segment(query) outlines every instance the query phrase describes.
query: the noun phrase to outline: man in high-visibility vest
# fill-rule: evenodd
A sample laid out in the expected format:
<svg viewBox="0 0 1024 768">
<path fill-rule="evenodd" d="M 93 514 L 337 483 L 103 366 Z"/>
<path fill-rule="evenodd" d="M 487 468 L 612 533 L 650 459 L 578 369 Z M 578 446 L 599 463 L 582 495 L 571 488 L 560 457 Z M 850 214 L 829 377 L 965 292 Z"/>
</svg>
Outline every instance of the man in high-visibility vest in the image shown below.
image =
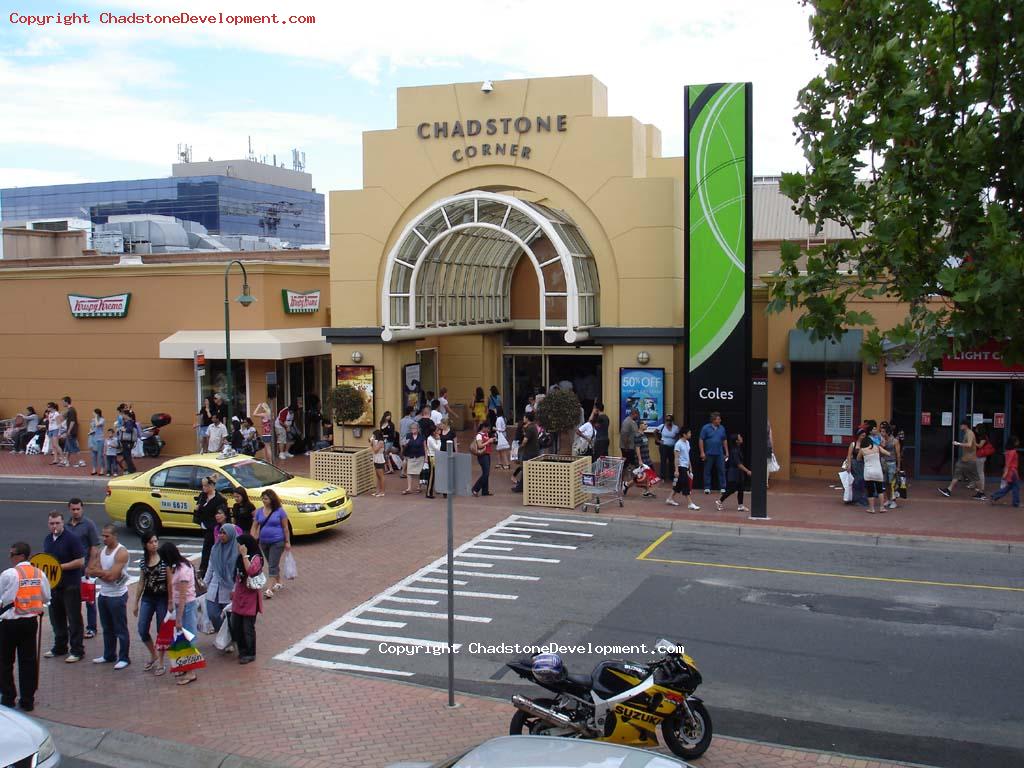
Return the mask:
<svg viewBox="0 0 1024 768">
<path fill-rule="evenodd" d="M 16 542 L 10 546 L 11 567 L 0 573 L 0 705 L 14 708 L 20 688 L 19 707 L 28 713 L 33 710 L 38 677 L 37 636 L 40 619 L 50 598 L 50 584 L 44 573 L 29 562 L 30 546 L 24 542 Z M 14 666 L 16 657 L 18 662 L 19 682 L 15 687 Z"/>
</svg>

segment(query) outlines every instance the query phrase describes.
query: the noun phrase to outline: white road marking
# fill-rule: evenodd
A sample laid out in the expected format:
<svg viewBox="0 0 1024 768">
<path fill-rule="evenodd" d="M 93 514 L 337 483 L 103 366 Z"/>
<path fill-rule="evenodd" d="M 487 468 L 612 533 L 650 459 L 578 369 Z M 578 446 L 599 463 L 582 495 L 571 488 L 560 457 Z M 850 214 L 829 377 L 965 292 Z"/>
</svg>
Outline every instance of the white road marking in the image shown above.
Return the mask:
<svg viewBox="0 0 1024 768">
<path fill-rule="evenodd" d="M 576 550 L 578 547 L 574 545 L 561 545 L 533 542 L 511 541 L 507 541 L 504 543 L 520 546 L 544 548 L 550 548 L 568 550 Z M 511 548 L 501 548 L 507 551 L 515 551 Z M 483 548 L 478 546 L 477 548 Z"/>
<path fill-rule="evenodd" d="M 364 647 L 360 647 L 330 644 L 324 643 L 310 643 L 307 647 L 311 649 L 336 653 L 340 653 L 362 655 L 368 653 L 369 649 Z"/>
<path fill-rule="evenodd" d="M 501 531 L 495 533 L 491 535 L 500 536 L 509 538 L 524 539 L 529 539 L 533 537 L 527 534 L 506 533 Z"/>
<path fill-rule="evenodd" d="M 408 598 L 391 596 L 382 598 L 381 599 L 393 602 L 409 604 L 432 605 L 437 605 L 439 600 L 430 599 L 412 598 Z"/>
<path fill-rule="evenodd" d="M 334 636 L 352 639 L 367 640 L 371 640 L 386 643 L 392 643 L 402 645 L 410 645 L 422 647 L 441 648 L 446 648 L 448 643 L 417 638 L 412 638 L 356 632 L 350 632 L 342 630 L 332 630 L 327 633 Z M 453 648 L 458 649 L 462 648 L 461 644 L 455 644 Z"/>
<path fill-rule="evenodd" d="M 480 554 L 475 554 L 474 557 L 505 560 L 531 562 L 556 563 L 562 562 L 560 560 L 556 559 L 524 557 L 500 555 Z"/>
<path fill-rule="evenodd" d="M 456 590 L 454 592 L 455 596 L 510 600 L 514 600 L 519 599 L 517 595 L 497 593 L 488 593 Z M 429 588 L 409 587 L 404 587 L 405 591 L 427 594 L 447 594 L 447 590 Z"/>
<path fill-rule="evenodd" d="M 499 547 L 483 545 L 476 545 L 472 548 L 475 550 L 479 549 L 483 550 L 496 551 L 501 551 L 510 552 L 514 550 L 510 547 Z"/>
<path fill-rule="evenodd" d="M 556 530 L 550 530 L 537 531 L 537 529 L 516 527 L 511 525 L 506 527 L 502 530 L 517 531 L 530 531 L 536 533 L 552 534 L 572 536 L 583 538 L 592 538 L 595 534 Z M 514 534 L 508 534 L 497 532 L 495 535 L 503 535 L 510 536 Z"/>
<path fill-rule="evenodd" d="M 522 521 L 530 520 L 552 522 L 559 522 L 575 524 L 585 524 L 604 527 L 609 524 L 606 522 L 602 522 L 589 520 L 556 518 L 516 515 L 517 522 Z"/>
<path fill-rule="evenodd" d="M 454 570 L 452 575 L 460 575 L 485 578 L 532 581 L 539 581 L 541 577 L 524 575 L 498 574 L 486 572 L 479 572 L 459 570 Z M 440 569 L 436 573 L 447 575 L 447 569 Z"/>
<path fill-rule="evenodd" d="M 327 661 L 305 657 L 296 656 L 288 659 L 289 661 L 308 666 L 333 670 L 359 672 L 368 672 L 405 677 L 412 677 L 414 673 L 405 671 L 393 670 L 375 667 L 357 665 Z"/>
<path fill-rule="evenodd" d="M 370 612 L 411 617 L 419 617 L 443 620 L 448 619 L 448 614 L 410 610 L 371 607 L 366 610 Z M 455 614 L 453 619 L 463 621 L 481 623 L 489 623 L 493 620 L 489 617 L 473 616 L 459 614 Z"/>
<path fill-rule="evenodd" d="M 352 624 L 401 629 L 406 626 L 406 622 L 399 622 L 382 620 L 368 619 L 360 617 L 352 617 L 345 624 Z"/>
<path fill-rule="evenodd" d="M 419 582 L 432 583 L 439 584 L 448 584 L 447 579 L 441 579 L 422 577 L 416 580 Z M 465 586 L 469 582 L 453 579 L 453 586 Z"/>
<path fill-rule="evenodd" d="M 476 562 L 462 561 L 455 559 L 453 561 L 455 565 L 469 567 L 474 567 L 489 568 L 494 566 L 490 563 L 482 563 Z"/>
</svg>

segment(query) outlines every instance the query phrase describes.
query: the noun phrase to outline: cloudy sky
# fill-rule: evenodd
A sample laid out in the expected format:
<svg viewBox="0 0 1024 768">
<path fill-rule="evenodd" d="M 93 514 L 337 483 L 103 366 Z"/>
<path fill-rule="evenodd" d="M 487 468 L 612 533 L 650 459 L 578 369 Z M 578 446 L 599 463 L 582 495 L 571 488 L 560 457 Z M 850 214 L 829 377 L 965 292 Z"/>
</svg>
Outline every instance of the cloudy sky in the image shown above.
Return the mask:
<svg viewBox="0 0 1024 768">
<path fill-rule="evenodd" d="M 168 176 L 179 143 L 191 144 L 195 160 L 244 158 L 250 135 L 255 153 L 290 163 L 290 148 L 302 148 L 318 191 L 361 187 L 361 131 L 394 126 L 397 86 L 591 73 L 608 85 L 610 114 L 631 115 L 662 128 L 665 155 L 683 154 L 683 85 L 719 81 L 754 81 L 754 171 L 762 175 L 803 168 L 793 141 L 792 118 L 797 90 L 822 68 L 810 49 L 806 9 L 796 0 L 650 0 L 644 3 L 598 0 L 476 0 L 461 2 L 346 2 L 230 0 L 208 5 L 191 0 L 69 2 L 59 10 L 88 14 L 93 23 L 75 26 L 14 24 L 8 14 L 54 14 L 53 3 L 9 3 L 0 20 L 0 89 L 4 104 L 0 127 L 0 187 Z M 142 13 L 309 14 L 317 19 L 311 25 L 239 26 L 100 25 L 99 12 Z"/>
</svg>

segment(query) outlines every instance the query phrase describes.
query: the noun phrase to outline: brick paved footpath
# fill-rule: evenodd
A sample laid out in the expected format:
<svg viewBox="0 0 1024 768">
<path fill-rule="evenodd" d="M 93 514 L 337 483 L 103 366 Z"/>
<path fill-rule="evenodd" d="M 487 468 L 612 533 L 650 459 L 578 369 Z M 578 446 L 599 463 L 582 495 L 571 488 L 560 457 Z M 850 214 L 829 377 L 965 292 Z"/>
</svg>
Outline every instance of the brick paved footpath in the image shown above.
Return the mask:
<svg viewBox="0 0 1024 768">
<path fill-rule="evenodd" d="M 178 688 L 170 677 L 152 678 L 141 671 L 147 654 L 132 632 L 133 665 L 122 673 L 87 662 L 100 653 L 100 638 L 87 641 L 86 661 L 75 665 L 44 659 L 36 713 L 44 718 L 84 727 L 119 729 L 292 766 L 381 766 L 396 760 L 436 759 L 506 731 L 512 709 L 507 702 L 459 694 L 460 709 L 447 710 L 445 692 L 405 683 L 318 670 L 272 660 L 277 653 L 440 555 L 444 548 L 443 503 L 398 494 L 404 483 L 395 475 L 388 479 L 388 495 L 382 499 L 359 496 L 352 519 L 330 536 L 295 547 L 301 576 L 267 605 L 257 624 L 257 662 L 244 667 L 213 649 L 207 636 L 200 638 L 201 647 L 208 648 L 210 665 L 196 683 Z M 940 498 L 910 499 L 901 510 L 874 517 L 841 505 L 825 482 L 817 481 L 780 485 L 770 493 L 770 525 L 887 534 L 983 539 L 1010 543 L 1024 541 L 1024 522 L 1020 511 Z M 893 764 L 718 737 L 699 765 L 709 768 L 797 768 L 822 764 L 864 768 Z M 494 473 L 495 498 L 458 501 L 456 542 L 468 540 L 511 513 L 522 512 L 521 498 L 508 493 L 507 473 Z M 657 500 L 636 499 L 634 491 L 614 514 L 750 524 L 745 515 L 714 512 L 703 493 L 694 498 L 705 508 L 697 513 L 682 514 Z M 27 465 L 26 456 L 0 456 L 0 474 L 69 475 L 73 470 Z M 293 460 L 289 470 L 305 473 L 305 462 Z M 50 642 L 48 622 L 42 639 L 44 650 Z"/>
</svg>

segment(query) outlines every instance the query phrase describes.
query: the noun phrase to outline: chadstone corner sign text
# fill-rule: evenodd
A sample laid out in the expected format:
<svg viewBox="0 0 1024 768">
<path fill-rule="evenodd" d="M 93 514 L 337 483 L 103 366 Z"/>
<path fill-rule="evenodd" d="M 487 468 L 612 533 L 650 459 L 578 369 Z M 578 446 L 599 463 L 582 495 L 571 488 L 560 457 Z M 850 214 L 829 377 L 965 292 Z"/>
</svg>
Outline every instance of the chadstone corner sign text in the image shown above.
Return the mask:
<svg viewBox="0 0 1024 768">
<path fill-rule="evenodd" d="M 514 143 L 499 141 L 474 144 L 453 150 L 452 159 L 457 162 L 479 156 L 486 157 L 508 156 L 530 159 L 531 147 L 521 143 L 522 137 L 531 132 L 540 133 L 563 132 L 567 131 L 567 115 L 546 115 L 533 118 L 525 116 L 492 118 L 434 122 L 422 122 L 416 127 L 417 136 L 424 140 L 434 139 L 467 138 L 479 136 L 506 136 L 517 133 L 521 141 Z"/>
</svg>

